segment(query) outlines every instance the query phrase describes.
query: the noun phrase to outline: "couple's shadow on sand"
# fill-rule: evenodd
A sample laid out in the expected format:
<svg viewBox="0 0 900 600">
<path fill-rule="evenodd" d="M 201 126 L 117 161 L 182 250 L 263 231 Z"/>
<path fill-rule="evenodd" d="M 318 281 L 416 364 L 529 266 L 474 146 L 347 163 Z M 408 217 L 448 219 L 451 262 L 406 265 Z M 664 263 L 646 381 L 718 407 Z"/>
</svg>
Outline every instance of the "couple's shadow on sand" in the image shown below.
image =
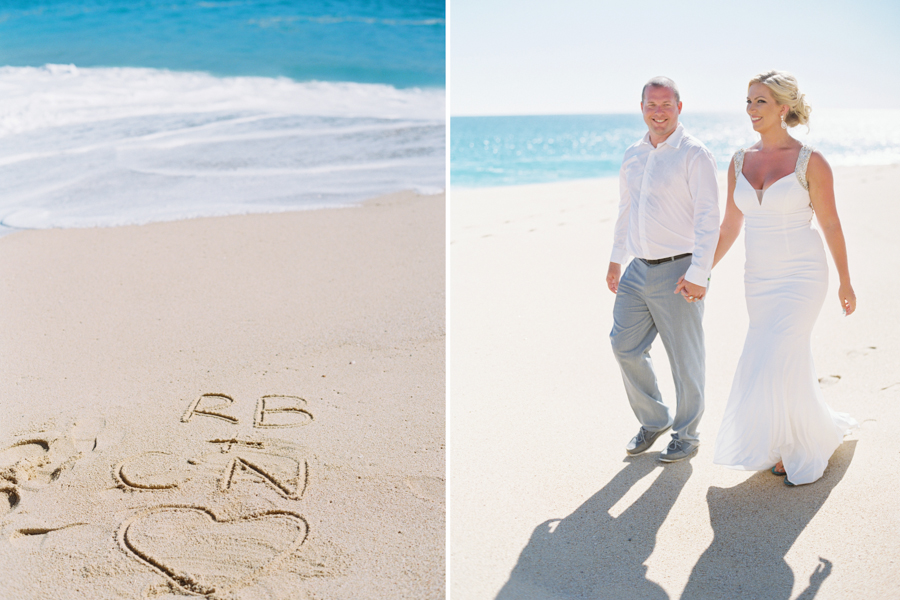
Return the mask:
<svg viewBox="0 0 900 600">
<path fill-rule="evenodd" d="M 689 460 L 661 467 L 652 454 L 625 459 L 626 465 L 612 480 L 565 519 L 546 521 L 537 527 L 496 600 L 594 599 L 670 599 L 665 589 L 647 578 L 644 564 L 655 549 L 657 534 L 693 471 Z M 682 596 L 682 600 L 736 598 L 778 600 L 791 598 L 795 576 L 783 558 L 847 471 L 855 450 L 855 440 L 842 443 L 831 459 L 823 478 L 811 485 L 790 489 L 769 472 L 758 472 L 739 485 L 726 489 L 710 487 L 706 496 L 714 539 L 694 566 Z M 611 516 L 609 510 L 640 480 L 656 469 L 663 469 L 651 486 L 618 517 Z M 831 562 L 821 557 L 819 566 L 809 577 L 809 585 L 795 600 L 812 600 L 831 571 Z M 664 550 L 693 556 L 697 551 L 689 538 Z"/>
</svg>

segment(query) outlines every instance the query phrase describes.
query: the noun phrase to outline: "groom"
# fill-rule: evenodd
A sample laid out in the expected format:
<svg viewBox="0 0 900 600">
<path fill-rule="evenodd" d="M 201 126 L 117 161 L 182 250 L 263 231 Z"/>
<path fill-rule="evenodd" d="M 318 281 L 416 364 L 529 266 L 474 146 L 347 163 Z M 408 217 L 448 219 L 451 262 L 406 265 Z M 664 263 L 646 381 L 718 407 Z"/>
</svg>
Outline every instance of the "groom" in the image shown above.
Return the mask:
<svg viewBox="0 0 900 600">
<path fill-rule="evenodd" d="M 677 121 L 683 105 L 675 82 L 665 77 L 655 77 L 643 86 L 641 108 L 649 133 L 626 150 L 620 173 L 620 203 L 607 279 L 608 288 L 616 295 L 611 343 L 621 369 L 628 399 L 642 428 L 626 447 L 627 454 L 634 455 L 647 451 L 661 434 L 673 428 L 672 440 L 658 458 L 667 463 L 690 457 L 699 447 L 697 428 L 704 408 L 705 354 L 702 321 L 705 295 L 719 233 L 717 169 L 712 154 Z M 677 406 L 674 417 L 663 403 L 648 351 L 659 333 L 667 352 L 675 382 Z M 630 257 L 634 257 L 622 275 L 621 269 Z"/>
</svg>

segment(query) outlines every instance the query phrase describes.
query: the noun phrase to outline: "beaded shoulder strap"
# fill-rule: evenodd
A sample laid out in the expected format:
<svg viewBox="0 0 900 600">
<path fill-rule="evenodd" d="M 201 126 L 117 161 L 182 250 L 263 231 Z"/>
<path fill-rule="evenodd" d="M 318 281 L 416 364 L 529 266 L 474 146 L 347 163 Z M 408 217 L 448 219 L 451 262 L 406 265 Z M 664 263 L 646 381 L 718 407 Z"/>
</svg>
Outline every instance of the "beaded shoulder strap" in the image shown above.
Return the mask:
<svg viewBox="0 0 900 600">
<path fill-rule="evenodd" d="M 802 187 L 808 191 L 809 187 L 806 175 L 808 164 L 811 154 L 814 150 L 811 146 L 803 145 L 799 154 L 795 169 L 795 173 Z"/>
<path fill-rule="evenodd" d="M 745 151 L 742 147 L 742 149 L 737 150 L 733 158 L 735 167 L 735 179 L 742 171 L 742 167 L 744 156 Z"/>
</svg>

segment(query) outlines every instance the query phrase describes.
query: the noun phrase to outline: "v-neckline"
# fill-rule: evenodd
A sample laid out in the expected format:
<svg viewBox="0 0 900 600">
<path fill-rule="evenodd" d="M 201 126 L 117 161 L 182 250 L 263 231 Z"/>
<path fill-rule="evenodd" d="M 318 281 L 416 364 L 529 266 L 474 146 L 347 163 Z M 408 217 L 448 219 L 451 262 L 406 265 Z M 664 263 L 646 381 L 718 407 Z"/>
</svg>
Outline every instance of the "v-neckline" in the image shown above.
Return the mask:
<svg viewBox="0 0 900 600">
<path fill-rule="evenodd" d="M 774 185 L 792 175 L 795 175 L 796 167 L 794 171 L 779 178 L 770 184 L 766 187 L 760 190 L 754 188 L 744 174 L 742 168 L 740 174 L 744 179 L 747 184 L 757 193 L 759 206 L 761 206 L 765 193 L 774 186 Z"/>
</svg>

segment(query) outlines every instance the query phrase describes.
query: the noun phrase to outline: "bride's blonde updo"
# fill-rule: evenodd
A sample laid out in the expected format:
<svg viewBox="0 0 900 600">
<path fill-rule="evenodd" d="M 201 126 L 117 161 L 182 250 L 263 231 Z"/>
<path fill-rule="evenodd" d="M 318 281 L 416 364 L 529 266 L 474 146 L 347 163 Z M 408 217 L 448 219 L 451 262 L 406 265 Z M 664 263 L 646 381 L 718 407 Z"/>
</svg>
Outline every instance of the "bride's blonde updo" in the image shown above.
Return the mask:
<svg viewBox="0 0 900 600">
<path fill-rule="evenodd" d="M 791 127 L 802 124 L 808 125 L 811 108 L 804 100 L 805 96 L 799 92 L 797 81 L 795 77 L 789 73 L 782 71 L 772 70 L 758 75 L 749 81 L 748 87 L 756 83 L 762 83 L 768 87 L 777 103 L 781 105 L 788 105 L 789 111 L 785 118 L 785 123 Z"/>
</svg>

